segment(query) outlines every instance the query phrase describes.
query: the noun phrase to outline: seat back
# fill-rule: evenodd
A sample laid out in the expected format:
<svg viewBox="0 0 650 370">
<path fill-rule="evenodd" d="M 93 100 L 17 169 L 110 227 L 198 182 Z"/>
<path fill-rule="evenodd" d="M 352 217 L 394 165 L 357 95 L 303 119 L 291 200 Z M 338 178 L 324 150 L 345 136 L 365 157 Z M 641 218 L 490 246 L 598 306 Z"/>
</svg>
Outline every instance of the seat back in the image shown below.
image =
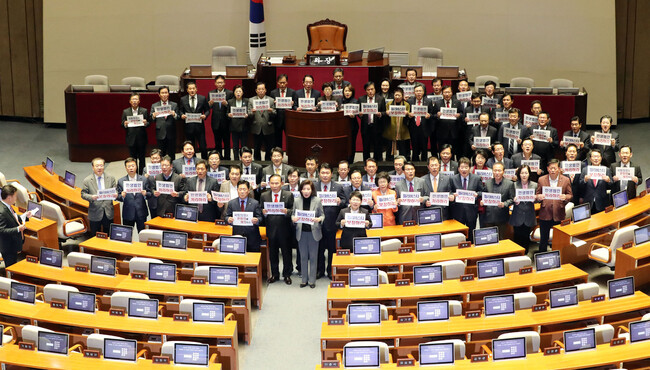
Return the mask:
<svg viewBox="0 0 650 370">
<path fill-rule="evenodd" d="M 567 219 L 572 219 L 572 212 L 574 205 L 574 203 L 572 202 L 568 202 L 565 206 L 565 214 Z"/>
<path fill-rule="evenodd" d="M 393 238 L 395 239 L 390 239 L 382 241 L 380 242 L 382 252 L 389 251 L 397 251 L 402 245 L 402 241 L 399 239 Z"/>
<path fill-rule="evenodd" d="M 308 52 L 315 53 L 320 53 L 343 52 L 347 50 L 346 46 L 346 42 L 348 27 L 344 24 L 328 19 L 326 19 L 307 25 L 308 47 Z"/>
<path fill-rule="evenodd" d="M 11 185 L 13 185 L 17 190 L 16 195 L 17 193 L 16 199 L 15 206 L 21 209 L 26 210 L 28 206 L 28 201 L 30 200 L 28 192 L 26 188 L 22 185 L 16 182 L 12 182 Z"/>
<path fill-rule="evenodd" d="M 509 339 L 525 337 L 526 341 L 526 353 L 528 354 L 535 353 L 539 352 L 540 342 L 540 334 L 535 331 L 521 331 L 515 332 L 505 333 L 498 336 L 498 339 Z"/>
<path fill-rule="evenodd" d="M 614 327 L 610 324 L 604 324 L 602 325 L 596 325 L 592 327 L 595 329 L 596 341 L 597 345 L 608 343 L 613 339 L 615 332 Z"/>
<path fill-rule="evenodd" d="M 218 72 L 222 72 L 225 74 L 227 65 L 237 65 L 237 52 L 235 47 L 231 46 L 217 46 L 212 49 L 212 71 Z"/>
<path fill-rule="evenodd" d="M 150 240 L 154 240 L 159 242 L 162 243 L 162 238 L 163 232 L 162 230 L 154 229 L 142 229 L 144 230 L 140 230 L 138 234 L 138 238 L 140 242 L 146 242 Z"/>
<path fill-rule="evenodd" d="M 86 345 L 87 349 L 98 350 L 103 356 L 104 340 L 107 339 L 125 339 L 118 336 L 102 334 L 92 333 L 87 337 L 86 341 Z"/>
<path fill-rule="evenodd" d="M 417 64 L 422 66 L 422 72 L 433 72 L 437 71 L 437 66 L 443 65 L 443 55 L 442 50 L 438 48 L 428 47 L 423 47 L 418 50 L 418 60 Z"/>
<path fill-rule="evenodd" d="M 39 331 L 48 332 L 53 332 L 55 331 L 49 329 L 43 328 L 33 325 L 26 325 L 22 327 L 22 341 L 33 343 L 37 343 L 38 339 L 38 333 Z"/>
<path fill-rule="evenodd" d="M 190 316 L 193 312 L 193 305 L 195 302 L 198 303 L 212 303 L 209 301 L 197 299 L 184 299 L 180 302 L 179 307 L 179 313 L 186 314 L 190 314 Z"/>
<path fill-rule="evenodd" d="M 142 257 L 133 257 L 129 262 L 129 273 L 138 272 L 144 272 L 148 273 L 149 269 L 149 263 L 162 263 L 162 261 L 158 259 Z"/>
<path fill-rule="evenodd" d="M 449 343 L 453 343 L 454 345 L 454 359 L 456 360 L 460 360 L 465 359 L 465 353 L 466 349 L 465 342 L 459 339 L 448 339 L 444 340 L 439 340 L 426 342 L 425 344 L 434 344 Z"/>
<path fill-rule="evenodd" d="M 73 267 L 77 265 L 85 265 L 90 266 L 91 260 L 92 255 L 90 254 L 78 252 L 70 252 L 67 257 L 67 262 L 69 267 Z"/>
<path fill-rule="evenodd" d="M 379 284 L 388 284 L 389 282 L 388 275 L 385 271 L 379 270 L 378 272 L 378 276 Z"/>
<path fill-rule="evenodd" d="M 164 355 L 170 356 L 173 362 L 175 359 L 173 358 L 174 354 L 174 347 L 176 343 L 181 344 L 200 345 L 203 343 L 188 341 L 168 341 L 164 343 L 163 344 L 161 348 L 161 354 Z"/>
<path fill-rule="evenodd" d="M 574 84 L 572 80 L 564 79 L 553 79 L 549 81 L 549 86 L 553 88 L 573 88 Z"/>
<path fill-rule="evenodd" d="M 0 186 L 8 185 L 7 184 L 7 183 L 5 175 L 1 172 L 0 173 Z"/>
<path fill-rule="evenodd" d="M 207 265 L 203 265 L 201 266 L 197 266 L 194 271 L 194 276 L 199 277 L 205 277 L 207 280 L 209 277 L 209 271 L 211 266 Z"/>
<path fill-rule="evenodd" d="M 132 87 L 145 87 L 145 79 L 141 77 L 126 77 L 121 80 L 121 84 L 124 85 L 129 85 Z"/>
<path fill-rule="evenodd" d="M 108 77 L 104 75 L 87 75 L 84 79 L 84 85 L 93 85 L 94 92 L 105 92 L 109 91 L 109 84 Z"/>
<path fill-rule="evenodd" d="M 578 301 L 590 300 L 592 296 L 599 294 L 599 288 L 598 284 L 593 282 L 583 283 L 576 285 L 578 293 Z"/>
<path fill-rule="evenodd" d="M 515 306 L 515 310 L 526 309 L 533 308 L 531 307 L 537 303 L 537 298 L 534 292 L 524 292 L 520 293 L 514 293 Z"/>
<path fill-rule="evenodd" d="M 442 234 L 441 239 L 442 248 L 456 246 L 460 243 L 466 241 L 466 237 L 463 233 L 457 232 L 459 233 L 454 233 Z"/>
<path fill-rule="evenodd" d="M 482 76 L 477 76 L 475 82 L 475 91 L 478 92 L 480 88 L 484 87 L 485 83 L 488 81 L 493 81 L 495 82 L 497 86 L 495 87 L 499 88 L 500 86 L 499 78 L 495 76 L 489 75 L 480 75 Z"/>
<path fill-rule="evenodd" d="M 43 207 L 43 217 L 55 221 L 57 224 L 57 230 L 58 238 L 62 239 L 66 239 L 64 232 L 64 224 L 66 219 L 59 205 L 52 202 L 43 199 L 40 203 Z"/>
<path fill-rule="evenodd" d="M 344 345 L 344 354 L 345 352 L 345 348 L 356 347 L 379 346 L 380 358 L 380 363 L 390 363 L 390 355 L 387 343 L 376 341 L 356 341 L 354 342 L 350 342 Z M 344 361 L 345 364 L 345 358 Z"/>
<path fill-rule="evenodd" d="M 45 285 L 43 289 L 43 294 L 45 302 L 51 302 L 54 300 L 60 301 L 64 301 L 67 307 L 68 299 L 68 292 L 79 292 L 78 288 L 72 286 L 57 284 L 50 283 Z"/>
<path fill-rule="evenodd" d="M 434 265 L 438 265 L 442 266 L 443 280 L 450 280 L 459 279 L 462 274 L 463 276 L 465 269 L 465 262 L 460 260 L 452 260 L 448 261 L 444 261 L 433 264 Z"/>
<path fill-rule="evenodd" d="M 11 282 L 16 281 L 16 280 L 0 276 L 0 290 L 10 293 L 11 289 Z"/>
<path fill-rule="evenodd" d="M 511 79 L 510 83 L 510 87 L 522 87 L 531 88 L 535 86 L 534 80 L 532 78 L 524 77 L 516 77 Z"/>
<path fill-rule="evenodd" d="M 529 256 L 523 255 L 525 256 L 516 256 L 504 258 L 504 262 L 506 273 L 517 272 L 523 267 L 532 266 L 532 262 Z"/>
<path fill-rule="evenodd" d="M 616 259 L 616 252 L 623 244 L 634 241 L 634 230 L 638 228 L 638 225 L 631 225 L 619 229 L 615 232 L 610 245 L 611 252 L 612 256 L 610 265 L 614 266 Z"/>
<path fill-rule="evenodd" d="M 449 315 L 452 316 L 458 316 L 462 315 L 462 305 L 460 301 L 456 300 L 449 300 Z"/>
<path fill-rule="evenodd" d="M 135 292 L 116 292 L 111 295 L 110 301 L 111 307 L 120 308 L 127 308 L 128 304 L 129 298 L 148 299 L 150 298 L 147 294 Z"/>
<path fill-rule="evenodd" d="M 160 86 L 167 86 L 170 90 L 171 91 L 178 91 L 180 88 L 180 80 L 178 76 L 172 75 L 158 75 L 155 80 L 155 85 Z"/>
</svg>

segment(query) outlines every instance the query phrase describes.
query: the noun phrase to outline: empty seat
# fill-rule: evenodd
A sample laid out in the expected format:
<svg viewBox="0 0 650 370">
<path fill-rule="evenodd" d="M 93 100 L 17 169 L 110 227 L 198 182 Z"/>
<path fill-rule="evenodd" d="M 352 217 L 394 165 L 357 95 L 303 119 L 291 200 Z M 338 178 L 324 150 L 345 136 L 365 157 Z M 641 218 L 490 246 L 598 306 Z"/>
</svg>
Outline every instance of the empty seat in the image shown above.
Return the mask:
<svg viewBox="0 0 650 370">
<path fill-rule="evenodd" d="M 98 350 L 103 356 L 104 340 L 107 339 L 125 339 L 118 336 L 104 334 L 92 333 L 87 338 L 86 345 L 87 349 Z"/>
<path fill-rule="evenodd" d="M 358 341 L 356 342 L 350 342 L 345 344 L 343 353 L 345 353 L 345 348 L 355 347 L 359 347 L 378 346 L 380 351 L 380 363 L 390 363 L 392 362 L 390 353 L 388 347 L 387 343 L 376 341 Z M 345 357 L 342 362 L 345 363 Z"/>
<path fill-rule="evenodd" d="M 524 337 L 526 340 L 526 353 L 528 354 L 535 353 L 539 352 L 540 342 L 540 334 L 535 331 L 521 331 L 519 332 L 515 332 L 505 333 L 498 336 L 498 339 L 511 339 Z"/>
<path fill-rule="evenodd" d="M 154 229 L 144 229 L 139 231 L 138 237 L 140 242 L 155 241 L 162 242 L 162 238 L 163 232 L 162 230 Z"/>
<path fill-rule="evenodd" d="M 21 338 L 22 336 L 22 341 L 33 343 L 37 343 L 38 338 L 38 334 L 40 331 L 47 332 L 55 332 L 52 330 L 33 325 L 26 325 L 22 327 L 22 331 Z"/>
<path fill-rule="evenodd" d="M 225 74 L 227 65 L 237 65 L 237 52 L 235 47 L 231 46 L 217 46 L 212 49 L 212 71 L 221 73 Z"/>
<path fill-rule="evenodd" d="M 600 325 L 587 326 L 595 328 L 596 340 L 597 345 L 608 343 L 610 343 L 614 336 L 615 332 L 614 327 L 610 324 L 604 324 Z"/>
<path fill-rule="evenodd" d="M 531 258 L 525 255 L 523 256 L 517 256 L 504 258 L 504 262 L 506 273 L 517 272 L 523 267 L 532 266 Z"/>
<path fill-rule="evenodd" d="M 193 304 L 196 303 L 212 303 L 212 302 L 204 300 L 196 299 L 184 299 L 180 302 L 179 307 L 179 313 L 184 314 L 190 314 L 190 316 L 193 312 Z"/>
<path fill-rule="evenodd" d="M 536 225 L 532 231 L 529 239 L 534 242 L 539 242 L 540 240 L 540 232 L 539 225 Z M 565 212 L 566 218 L 571 218 L 572 216 L 572 210 L 574 206 L 574 202 L 568 202 L 565 206 Z M 548 238 L 549 243 L 552 242 L 553 236 L 553 230 L 552 227 L 549 233 L 549 240 Z"/>
<path fill-rule="evenodd" d="M 597 283 L 591 282 L 589 283 L 582 283 L 576 285 L 578 292 L 578 301 L 590 300 L 594 296 L 599 294 L 599 287 Z"/>
<path fill-rule="evenodd" d="M 549 86 L 553 88 L 573 88 L 574 84 L 572 80 L 564 79 L 553 79 L 549 81 Z"/>
<path fill-rule="evenodd" d="M 442 50 L 438 48 L 428 47 L 423 47 L 418 50 L 418 65 L 422 65 L 422 72 L 424 73 L 437 72 L 437 66 L 443 65 L 443 55 Z"/>
<path fill-rule="evenodd" d="M 90 254 L 78 252 L 70 252 L 67 257 L 67 262 L 69 267 L 73 267 L 77 265 L 85 265 L 90 266 L 91 260 L 92 255 Z"/>
<path fill-rule="evenodd" d="M 11 290 L 11 283 L 15 281 L 17 281 L 16 280 L 5 277 L 0 276 L 0 290 L 7 292 L 10 292 Z"/>
<path fill-rule="evenodd" d="M 66 239 L 85 233 L 87 229 L 84 218 L 79 217 L 69 220 L 66 219 L 59 205 L 49 201 L 44 200 L 39 203 L 43 206 L 43 217 L 49 219 L 56 221 L 57 225 L 57 233 L 59 239 Z"/>
<path fill-rule="evenodd" d="M 93 85 L 94 92 L 105 92 L 109 91 L 109 84 L 108 77 L 104 75 L 89 75 L 84 78 L 84 85 Z"/>
<path fill-rule="evenodd" d="M 438 265 L 442 266 L 443 280 L 448 280 L 459 279 L 462 274 L 463 276 L 465 269 L 465 262 L 460 260 L 452 260 L 448 261 L 444 261 L 433 264 L 434 265 Z"/>
<path fill-rule="evenodd" d="M 486 82 L 491 81 L 495 82 L 496 83 L 496 87 L 499 88 L 500 86 L 499 78 L 495 76 L 489 75 L 483 75 L 481 76 L 477 76 L 475 82 L 475 91 L 478 92 L 479 88 L 483 88 Z"/>
<path fill-rule="evenodd" d="M 590 248 L 588 255 L 590 259 L 603 263 L 612 268 L 615 266 L 617 249 L 619 249 L 623 244 L 634 241 L 634 230 L 639 227 L 636 225 L 630 225 L 616 230 L 609 246 L 599 243 L 593 243 Z"/>
<path fill-rule="evenodd" d="M 459 233 L 452 233 L 444 234 L 441 236 L 441 240 L 442 248 L 454 246 L 456 246 L 460 243 L 466 241 L 466 239 L 465 234 L 457 232 Z"/>
<path fill-rule="evenodd" d="M 381 250 L 382 252 L 387 251 L 397 251 L 402 245 L 402 243 L 400 239 L 399 239 L 393 238 L 395 239 L 390 239 L 382 241 L 381 242 Z"/>
<path fill-rule="evenodd" d="M 129 273 L 138 272 L 149 272 L 149 263 L 163 263 L 160 259 L 149 258 L 143 257 L 133 257 L 129 262 Z"/>
<path fill-rule="evenodd" d="M 178 91 L 180 88 L 180 79 L 178 76 L 170 75 L 158 75 L 155 80 L 155 85 L 160 86 L 166 86 L 168 87 L 170 91 Z"/>
<path fill-rule="evenodd" d="M 66 285 L 49 283 L 45 285 L 43 289 L 43 298 L 45 302 L 52 302 L 53 300 L 65 302 L 66 306 L 68 302 L 68 292 L 79 292 L 79 289 L 75 287 Z"/>
<path fill-rule="evenodd" d="M 28 202 L 30 200 L 37 202 L 39 201 L 38 195 L 34 192 L 30 192 L 16 179 L 11 179 L 7 180 L 4 174 L 0 171 L 0 187 L 9 184 L 13 185 L 17 190 L 17 197 L 15 205 L 17 207 L 22 211 L 26 211 Z"/>
<path fill-rule="evenodd" d="M 532 308 L 537 302 L 537 296 L 532 292 L 524 292 L 520 293 L 514 293 L 515 308 L 516 310 Z"/>
<path fill-rule="evenodd" d="M 624 338 L 629 341 L 630 337 L 629 332 L 629 325 L 625 326 L 619 326 L 618 329 L 618 333 L 617 337 L 622 338 Z M 646 314 L 642 316 L 641 320 L 650 320 L 650 313 L 646 313 Z"/>
<path fill-rule="evenodd" d="M 452 316 L 458 316 L 462 315 L 462 305 L 460 301 L 456 300 L 449 300 L 449 315 Z"/>
<path fill-rule="evenodd" d="M 385 271 L 379 270 L 378 272 L 378 276 L 379 284 L 388 284 L 389 280 L 388 279 L 388 275 Z M 366 267 L 355 267 L 355 269 L 366 269 Z"/>
<path fill-rule="evenodd" d="M 534 80 L 532 78 L 524 77 L 516 77 L 511 79 L 510 83 L 510 87 L 520 87 L 531 88 L 535 86 Z"/>
<path fill-rule="evenodd" d="M 15 328 L 11 326 L 6 326 L 3 331 L 2 336 L 2 345 L 10 344 L 14 343 L 17 339 Z M 9 333 L 11 334 L 6 334 Z"/>
<path fill-rule="evenodd" d="M 111 295 L 110 302 L 111 307 L 122 308 L 127 308 L 128 306 L 129 298 L 145 299 L 149 299 L 149 296 L 147 294 L 135 292 L 116 292 Z"/>
<path fill-rule="evenodd" d="M 445 340 L 440 340 L 427 342 L 424 344 L 434 344 L 453 343 L 454 345 L 454 359 L 456 360 L 460 360 L 465 359 L 465 353 L 466 349 L 465 346 L 465 342 L 459 339 L 449 339 Z"/>
<path fill-rule="evenodd" d="M 121 80 L 121 84 L 124 85 L 128 85 L 132 87 L 137 87 L 144 88 L 146 84 L 145 83 L 145 79 L 141 77 L 126 77 Z"/>
</svg>

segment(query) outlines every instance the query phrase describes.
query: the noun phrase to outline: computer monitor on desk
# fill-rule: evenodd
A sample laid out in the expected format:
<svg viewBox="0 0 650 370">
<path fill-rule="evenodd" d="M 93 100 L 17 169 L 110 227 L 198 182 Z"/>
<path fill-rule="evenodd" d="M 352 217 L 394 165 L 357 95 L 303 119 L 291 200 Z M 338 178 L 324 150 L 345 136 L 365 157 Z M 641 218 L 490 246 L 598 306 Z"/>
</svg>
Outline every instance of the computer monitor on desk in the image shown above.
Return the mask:
<svg viewBox="0 0 650 370">
<path fill-rule="evenodd" d="M 383 214 L 381 213 L 371 213 L 370 216 L 370 220 L 371 218 L 372 225 L 369 229 L 382 229 L 383 227 Z"/>
<path fill-rule="evenodd" d="M 223 323 L 225 318 L 225 304 L 221 302 L 193 302 L 192 317 L 193 322 Z"/>
<path fill-rule="evenodd" d="M 441 265 L 424 265 L 422 266 L 413 266 L 413 278 L 415 286 L 416 285 L 443 283 L 443 273 Z"/>
<path fill-rule="evenodd" d="M 379 287 L 379 268 L 353 268 L 348 271 L 349 275 L 349 286 L 354 288 L 357 287 Z"/>
<path fill-rule="evenodd" d="M 587 328 L 583 329 L 569 331 L 565 331 L 563 334 L 565 352 L 571 352 L 592 349 L 596 348 L 595 328 Z"/>
<path fill-rule="evenodd" d="M 158 299 L 151 299 L 129 298 L 128 303 L 128 316 L 137 318 L 158 319 Z"/>
<path fill-rule="evenodd" d="M 353 253 L 356 255 L 376 255 L 381 254 L 381 239 L 378 237 L 361 237 L 357 238 L 353 238 Z"/>
<path fill-rule="evenodd" d="M 344 368 L 360 369 L 367 368 L 380 368 L 380 349 L 378 345 L 374 346 L 345 346 L 343 356 L 344 364 Z"/>
<path fill-rule="evenodd" d="M 104 338 L 104 344 L 103 351 L 104 359 L 109 360 L 136 362 L 137 358 L 137 340 L 133 339 L 126 339 L 108 338 Z"/>
<path fill-rule="evenodd" d="M 45 167 L 46 171 L 52 175 L 53 173 L 54 163 L 52 159 L 48 157 L 46 157 Z"/>
<path fill-rule="evenodd" d="M 228 266 L 211 266 L 209 269 L 209 284 L 215 285 L 234 286 L 238 286 L 238 268 L 235 266 L 232 267 Z"/>
<path fill-rule="evenodd" d="M 208 366 L 209 362 L 209 344 L 182 343 L 174 343 L 174 353 L 173 360 L 175 365 L 187 365 Z"/>
<path fill-rule="evenodd" d="M 10 300 L 16 301 L 33 304 L 35 303 L 36 286 L 34 285 L 12 281 L 10 287 L 11 290 L 10 295 Z"/>
<path fill-rule="evenodd" d="M 42 220 L 42 212 L 43 206 L 40 204 L 32 201 L 28 201 L 28 211 L 32 211 L 32 218 Z"/>
<path fill-rule="evenodd" d="M 514 359 L 526 358 L 526 340 L 524 336 L 519 338 L 495 339 L 492 340 L 492 347 L 493 359 L 494 361 Z"/>
<path fill-rule="evenodd" d="M 633 343 L 641 341 L 645 341 L 650 339 L 650 320 L 639 320 L 641 321 L 630 322 L 629 326 L 630 340 Z"/>
<path fill-rule="evenodd" d="M 549 270 L 556 269 L 561 267 L 560 251 L 551 251 L 547 252 L 543 252 L 534 254 L 535 263 L 535 267 L 537 272 Z"/>
<path fill-rule="evenodd" d="M 442 235 L 438 233 L 439 234 L 435 234 L 415 235 L 415 248 L 416 252 L 420 252 L 437 251 L 441 250 L 442 246 L 441 239 Z"/>
<path fill-rule="evenodd" d="M 95 294 L 91 293 L 76 292 L 70 291 L 68 294 L 68 310 L 78 311 L 82 312 L 95 313 L 95 306 L 96 298 Z"/>
<path fill-rule="evenodd" d="M 69 339 L 69 335 L 62 333 L 51 332 L 40 330 L 42 331 L 38 331 L 37 340 L 37 350 L 40 352 L 44 352 L 63 355 L 68 355 Z"/>
<path fill-rule="evenodd" d="M 628 198 L 626 189 L 613 194 L 612 196 L 614 208 L 617 209 L 624 206 L 628 204 Z"/>
<path fill-rule="evenodd" d="M 246 253 L 247 238 L 239 236 L 225 236 L 220 236 L 219 251 L 221 253 L 244 254 Z"/>
<path fill-rule="evenodd" d="M 151 262 L 153 263 L 149 263 L 148 275 L 148 279 L 153 281 L 172 282 L 172 283 L 176 281 L 176 265 L 171 263 L 155 263 Z"/>
<path fill-rule="evenodd" d="M 197 206 L 186 205 L 182 204 L 177 204 L 175 210 L 175 219 L 183 221 L 194 222 L 198 222 L 198 214 L 199 214 Z"/>
<path fill-rule="evenodd" d="M 558 288 L 549 290 L 549 294 L 550 306 L 551 309 L 558 308 L 573 306 L 578 306 L 577 286 L 573 286 L 571 287 Z"/>
<path fill-rule="evenodd" d="M 162 236 L 162 241 L 161 245 L 163 248 L 180 249 L 186 250 L 187 244 L 188 234 L 184 232 L 163 231 Z"/>
<path fill-rule="evenodd" d="M 448 342 L 450 343 L 419 343 L 419 362 L 420 366 L 447 365 L 453 365 L 455 360 L 454 355 L 454 343 Z"/>
<path fill-rule="evenodd" d="M 450 315 L 449 308 L 449 301 L 422 301 L 417 303 L 417 318 L 419 322 L 449 320 Z"/>
<path fill-rule="evenodd" d="M 498 229 L 495 225 L 495 227 L 490 227 L 486 228 L 476 229 L 473 232 L 474 238 L 474 242 L 476 247 L 488 245 L 499 244 L 499 234 Z"/>
<path fill-rule="evenodd" d="M 574 207 L 572 211 L 573 222 L 576 223 L 590 218 L 591 216 L 589 203 L 585 203 Z"/>
<path fill-rule="evenodd" d="M 508 295 L 492 296 L 488 296 L 484 297 L 484 308 L 485 316 L 491 316 L 511 314 L 515 314 L 514 295 L 509 293 Z"/>
<path fill-rule="evenodd" d="M 131 243 L 133 239 L 133 226 L 115 224 L 111 224 L 110 227 L 110 237 L 109 235 L 110 240 L 127 243 Z"/>
<path fill-rule="evenodd" d="M 75 187 L 76 175 L 73 173 L 67 170 L 65 172 L 64 179 L 64 183 L 70 187 L 73 188 Z"/>
<path fill-rule="evenodd" d="M 51 267 L 62 268 L 63 258 L 63 250 L 57 250 L 44 247 L 41 247 L 40 252 L 39 260 L 40 264 Z"/>
<path fill-rule="evenodd" d="M 632 276 L 622 278 L 609 280 L 607 283 L 608 289 L 608 295 L 610 300 L 629 296 L 633 296 L 635 293 L 635 285 L 633 276 Z"/>
<path fill-rule="evenodd" d="M 634 230 L 634 242 L 635 246 L 646 243 L 650 240 L 650 225 L 646 225 L 646 226 L 641 227 Z"/>
<path fill-rule="evenodd" d="M 116 259 L 111 257 L 91 256 L 91 261 L 90 272 L 92 273 L 111 276 L 115 276 L 116 272 Z"/>
<path fill-rule="evenodd" d="M 491 260 L 477 261 L 477 267 L 478 279 L 482 279 L 500 277 L 505 277 L 504 259 L 493 259 Z"/>
<path fill-rule="evenodd" d="M 417 212 L 418 225 L 439 224 L 443 222 L 442 215 L 442 208 L 438 207 L 433 207 L 435 208 L 418 209 Z"/>
<path fill-rule="evenodd" d="M 377 303 L 375 304 L 349 304 L 347 308 L 347 316 L 349 325 L 376 324 L 376 325 L 380 324 L 381 320 L 381 305 Z"/>
</svg>

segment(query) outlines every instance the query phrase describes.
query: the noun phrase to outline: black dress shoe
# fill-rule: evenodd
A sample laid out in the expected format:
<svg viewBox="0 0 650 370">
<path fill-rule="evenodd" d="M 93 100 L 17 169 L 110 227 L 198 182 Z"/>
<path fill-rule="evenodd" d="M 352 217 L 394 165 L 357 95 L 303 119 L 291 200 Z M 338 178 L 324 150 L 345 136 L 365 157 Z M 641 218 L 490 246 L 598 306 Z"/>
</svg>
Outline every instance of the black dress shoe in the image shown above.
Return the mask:
<svg viewBox="0 0 650 370">
<path fill-rule="evenodd" d="M 311 289 L 315 288 L 316 285 L 314 284 L 310 284 L 310 288 L 313 288 Z"/>
<path fill-rule="evenodd" d="M 318 273 L 316 277 L 316 279 L 322 279 L 320 278 L 324 277 L 324 273 Z"/>
<path fill-rule="evenodd" d="M 292 284 L 292 281 L 290 277 L 285 277 L 284 280 L 285 284 L 290 285 Z"/>
<path fill-rule="evenodd" d="M 300 288 L 303 288 L 307 286 L 307 283 L 301 283 L 300 286 Z"/>
<path fill-rule="evenodd" d="M 275 277 L 271 277 L 267 279 L 267 283 L 271 284 L 278 280 L 279 279 Z"/>
</svg>

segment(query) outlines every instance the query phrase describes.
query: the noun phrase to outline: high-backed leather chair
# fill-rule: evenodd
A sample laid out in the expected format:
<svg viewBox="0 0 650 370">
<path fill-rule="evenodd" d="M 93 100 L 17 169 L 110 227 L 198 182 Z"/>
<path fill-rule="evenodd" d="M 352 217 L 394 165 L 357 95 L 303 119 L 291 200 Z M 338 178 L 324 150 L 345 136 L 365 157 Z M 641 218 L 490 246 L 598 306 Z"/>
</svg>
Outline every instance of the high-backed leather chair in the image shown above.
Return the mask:
<svg viewBox="0 0 650 370">
<path fill-rule="evenodd" d="M 308 47 L 307 54 L 335 54 L 340 53 L 342 58 L 347 58 L 346 40 L 348 27 L 346 25 L 330 19 L 326 19 L 307 25 Z"/>
</svg>

